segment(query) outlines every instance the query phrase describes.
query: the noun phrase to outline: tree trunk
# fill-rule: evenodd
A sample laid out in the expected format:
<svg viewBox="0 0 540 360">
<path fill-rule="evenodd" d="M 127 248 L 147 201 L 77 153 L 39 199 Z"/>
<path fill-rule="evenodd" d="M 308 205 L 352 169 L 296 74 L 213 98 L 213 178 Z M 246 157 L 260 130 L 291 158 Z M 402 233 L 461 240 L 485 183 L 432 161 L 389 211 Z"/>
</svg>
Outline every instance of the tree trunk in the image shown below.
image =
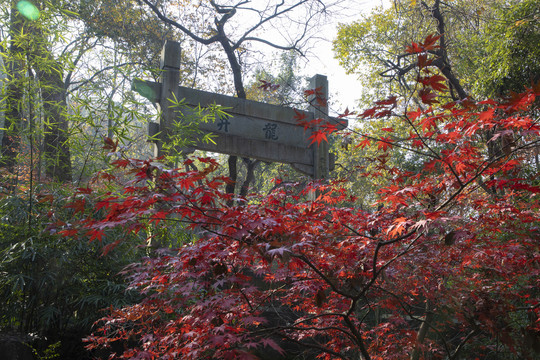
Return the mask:
<svg viewBox="0 0 540 360">
<path fill-rule="evenodd" d="M 425 312 L 425 317 L 418 331 L 416 340 L 416 344 L 414 349 L 410 356 L 410 360 L 419 360 L 421 353 L 421 347 L 425 340 L 428 331 L 431 325 L 433 318 L 433 313 L 431 309 L 430 301 L 426 299 Z"/>
<path fill-rule="evenodd" d="M 254 171 L 256 167 L 259 163 L 261 161 L 257 160 L 252 160 L 248 158 L 243 158 L 243 160 L 246 166 L 247 171 L 245 180 L 240 189 L 240 196 L 243 197 L 247 196 L 251 182 L 253 182 L 254 178 Z"/>
<path fill-rule="evenodd" d="M 23 71 L 24 67 L 21 63 L 23 50 L 15 41 L 15 37 L 23 31 L 23 20 L 18 12 L 15 8 L 15 4 L 12 2 L 10 21 L 10 47 L 6 66 L 7 72 L 7 85 L 5 101 L 5 115 L 4 130 L 1 147 L 0 168 L 6 168 L 9 172 L 13 172 L 16 162 L 16 157 L 19 151 L 21 125 L 23 117 L 22 109 L 23 89 L 21 82 L 23 78 Z"/>
<path fill-rule="evenodd" d="M 224 23 L 216 23 L 218 31 L 222 35 L 220 43 L 222 46 L 226 54 L 233 73 L 233 76 L 235 88 L 238 98 L 246 99 L 246 95 L 243 83 L 240 65 L 234 51 L 230 46 L 228 38 L 225 36 L 223 28 Z M 237 156 L 230 155 L 228 160 L 229 170 L 229 177 L 231 180 L 231 184 L 226 184 L 226 192 L 229 193 L 234 194 L 238 175 L 237 172 Z"/>
<path fill-rule="evenodd" d="M 63 72 L 59 63 L 55 60 L 49 60 L 54 62 L 53 66 L 38 71 L 42 96 L 44 115 L 44 147 L 43 156 L 45 163 L 45 171 L 46 175 L 57 181 L 64 182 L 68 182 L 72 180 L 72 171 L 69 146 L 68 141 L 68 122 L 66 116 L 67 105 L 65 87 L 63 80 Z"/>
<path fill-rule="evenodd" d="M 72 171 L 68 138 L 68 120 L 66 114 L 67 109 L 66 92 L 66 86 L 64 82 L 64 66 L 53 54 L 48 43 L 48 32 L 38 25 L 29 27 L 33 36 L 39 39 L 30 51 L 29 58 L 38 76 L 43 106 L 43 157 L 46 176 L 56 181 L 69 183 L 72 179 Z M 36 3 L 41 12 L 44 7 L 44 3 Z"/>
<path fill-rule="evenodd" d="M 458 99 L 453 100 L 463 100 L 469 97 L 469 95 L 464 89 L 460 83 L 459 79 L 455 75 L 450 64 L 450 61 L 448 57 L 446 36 L 445 23 L 443 16 L 440 10 L 440 0 L 436 0 L 433 6 L 429 7 L 426 3 L 422 2 L 423 6 L 429 11 L 431 12 L 431 16 L 437 21 L 438 34 L 441 36 L 439 41 L 440 43 L 440 48 L 437 52 L 438 58 L 432 63 L 445 75 L 452 87 L 458 94 Z"/>
</svg>

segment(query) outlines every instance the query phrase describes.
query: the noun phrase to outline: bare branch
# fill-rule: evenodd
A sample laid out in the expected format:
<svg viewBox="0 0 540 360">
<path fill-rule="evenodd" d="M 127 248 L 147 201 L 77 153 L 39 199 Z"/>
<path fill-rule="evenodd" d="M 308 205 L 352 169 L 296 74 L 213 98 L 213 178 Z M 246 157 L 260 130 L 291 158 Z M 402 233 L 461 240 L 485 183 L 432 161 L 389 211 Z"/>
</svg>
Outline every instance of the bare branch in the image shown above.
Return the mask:
<svg viewBox="0 0 540 360">
<path fill-rule="evenodd" d="M 263 43 L 274 48 L 287 51 L 290 50 L 295 50 L 303 56 L 304 55 L 302 51 L 297 48 L 296 43 L 295 45 L 283 46 L 275 44 L 267 40 L 259 38 L 253 37 L 249 37 L 244 39 L 244 41 L 253 41 Z"/>
<path fill-rule="evenodd" d="M 241 46 L 243 42 L 250 40 L 259 39 L 257 38 L 249 37 L 249 33 L 250 34 L 263 25 L 268 22 L 294 9 L 307 2 L 309 0 L 302 0 L 297 3 L 285 9 L 278 11 L 279 7 L 283 5 L 284 1 L 279 4 L 275 6 L 275 10 L 273 14 L 268 17 L 263 19 L 246 31 L 242 37 L 234 44 L 233 48 L 235 49 Z M 260 41 L 270 45 L 271 44 L 271 43 L 265 40 L 260 39 L 256 41 Z M 271 45 L 277 48 L 282 48 L 272 45 Z"/>
<path fill-rule="evenodd" d="M 175 27 L 182 31 L 185 34 L 194 40 L 200 43 L 207 45 L 211 44 L 218 41 L 218 37 L 219 36 L 215 35 L 209 38 L 205 38 L 198 36 L 188 29 L 179 23 L 171 19 L 166 16 L 153 4 L 148 0 L 140 0 L 144 3 L 157 15 L 159 19 L 166 23 Z"/>
<path fill-rule="evenodd" d="M 135 65 L 139 63 L 137 62 L 127 62 L 116 65 L 112 65 L 104 67 L 98 71 L 96 72 L 89 78 L 80 82 L 75 82 L 71 84 L 78 84 L 69 90 L 72 93 L 78 90 L 78 89 L 92 81 L 95 78 L 101 74 L 112 69 L 129 65 Z"/>
</svg>

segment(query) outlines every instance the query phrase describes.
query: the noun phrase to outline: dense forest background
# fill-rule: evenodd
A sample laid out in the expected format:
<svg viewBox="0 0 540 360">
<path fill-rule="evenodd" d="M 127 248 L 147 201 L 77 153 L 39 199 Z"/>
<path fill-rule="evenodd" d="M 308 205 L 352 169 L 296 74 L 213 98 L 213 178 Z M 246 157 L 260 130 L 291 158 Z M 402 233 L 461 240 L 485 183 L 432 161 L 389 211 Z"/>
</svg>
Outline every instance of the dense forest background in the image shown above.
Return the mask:
<svg viewBox="0 0 540 360">
<path fill-rule="evenodd" d="M 272 359 L 534 359 L 540 352 L 539 288 L 540 192 L 539 102 L 540 88 L 540 1 L 391 0 L 349 23 L 346 1 L 301 0 L 267 1 L 114 0 L 32 1 L 3 0 L 0 5 L 0 305 L 0 347 L 38 359 L 142 358 L 147 359 L 265 358 Z M 337 160 L 330 178 L 314 181 L 289 165 L 203 152 L 186 155 L 177 149 L 188 147 L 197 130 L 179 124 L 175 142 L 158 161 L 148 141 L 148 124 L 158 119 L 160 111 L 131 88 L 133 79 L 159 80 L 160 49 L 168 38 L 181 43 L 180 82 L 183 86 L 306 110 L 318 89 L 309 89 L 299 70 L 327 22 L 340 23 L 333 43 L 334 55 L 346 71 L 362 80 L 363 88 L 353 89 L 358 99 L 354 109 L 338 109 L 339 98 L 316 99 L 327 104 L 332 115 L 349 120 L 349 128 L 339 133 L 323 118 L 306 125 L 317 127 Z"/>
</svg>

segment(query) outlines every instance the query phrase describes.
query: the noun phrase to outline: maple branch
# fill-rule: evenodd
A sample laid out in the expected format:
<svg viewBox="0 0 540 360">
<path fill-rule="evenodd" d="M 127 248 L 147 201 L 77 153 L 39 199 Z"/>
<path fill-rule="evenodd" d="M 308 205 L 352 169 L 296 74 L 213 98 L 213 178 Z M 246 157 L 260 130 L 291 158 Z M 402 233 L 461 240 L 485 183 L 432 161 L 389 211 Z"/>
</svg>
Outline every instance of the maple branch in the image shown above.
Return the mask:
<svg viewBox="0 0 540 360">
<path fill-rule="evenodd" d="M 347 315 L 340 313 L 326 313 L 310 317 L 309 320 L 322 317 L 337 316 L 344 319 L 345 322 L 352 332 L 350 333 L 341 328 L 335 326 L 319 327 L 305 327 L 285 326 L 272 328 L 271 331 L 280 330 L 296 330 L 300 331 L 313 330 L 323 331 L 324 330 L 335 330 L 343 333 L 351 339 L 355 343 L 358 345 L 365 360 L 369 360 L 370 358 L 369 354 L 366 349 L 361 335 Z M 338 353 L 319 345 L 312 344 L 299 341 L 290 337 L 286 334 L 280 333 L 281 336 L 302 346 L 314 348 L 341 358 L 348 359 Z M 295 325 L 303 322 L 305 321 L 295 322 Z"/>
<path fill-rule="evenodd" d="M 263 305 L 267 300 L 275 295 L 276 292 L 277 294 L 279 290 L 281 290 L 287 286 L 285 284 L 281 286 L 272 290 L 267 296 L 260 301 L 255 310 L 263 306 Z"/>
<path fill-rule="evenodd" d="M 356 339 L 356 342 L 358 346 L 363 357 L 363 360 L 369 360 L 371 359 L 369 354 L 364 344 L 363 338 L 359 331 L 358 330 L 349 317 L 350 316 L 344 316 L 344 320 L 353 334 Z"/>
<path fill-rule="evenodd" d="M 428 323 L 423 320 L 415 315 L 412 311 L 407 308 L 413 306 L 403 301 L 402 302 L 403 296 L 399 296 L 381 286 L 375 286 L 375 288 L 388 294 L 394 298 L 405 312 L 411 319 L 415 320 L 427 325 L 432 330 L 437 333 L 437 334 L 442 341 L 445 348 L 446 353 L 450 355 L 450 350 L 447 343 L 446 338 L 446 334 L 441 334 L 439 330 L 431 324 L 431 322 Z"/>
<path fill-rule="evenodd" d="M 435 211 L 440 211 L 445 207 L 464 190 L 467 186 L 473 182 L 477 181 L 478 178 L 489 168 L 495 163 L 502 159 L 506 157 L 507 161 L 505 163 L 509 161 L 511 155 L 526 147 L 526 146 L 530 144 L 520 146 L 515 148 L 510 155 L 503 154 L 499 156 L 494 158 L 490 161 L 486 160 L 483 162 L 484 166 L 480 165 L 477 170 L 476 174 L 467 181 L 453 194 L 442 204 Z M 502 167 L 502 164 L 496 172 L 497 174 Z M 540 143 L 540 140 L 535 141 Z"/>
<path fill-rule="evenodd" d="M 255 309 L 251 303 L 251 302 L 241 287 L 238 288 L 240 289 L 238 289 L 240 293 L 245 300 L 251 311 L 252 312 L 256 311 L 255 310 Z"/>
<path fill-rule="evenodd" d="M 445 160 L 441 160 L 447 165 L 451 172 L 458 182 L 458 184 L 461 186 L 459 187 L 463 187 L 465 186 L 457 173 L 450 163 Z"/>
<path fill-rule="evenodd" d="M 327 348 L 320 345 L 314 344 L 305 343 L 295 339 L 285 334 L 279 334 L 287 340 L 302 346 L 305 347 L 316 349 L 342 359 L 347 360 L 347 358 L 340 354 L 332 350 Z"/>
<path fill-rule="evenodd" d="M 343 317 L 343 313 L 326 312 L 324 313 L 318 314 L 303 318 L 295 320 L 291 325 L 276 326 L 263 329 L 254 330 L 253 333 L 257 334 L 259 333 L 278 330 L 286 330 L 301 324 L 317 319 L 327 317 L 339 317 L 339 318 Z M 335 330 L 338 330 L 350 336 L 352 336 L 341 328 L 335 327 Z M 298 327 L 298 329 L 307 329 L 307 327 Z"/>
<path fill-rule="evenodd" d="M 449 360 L 455 360 L 459 358 L 459 356 L 458 358 L 459 353 L 465 345 L 467 341 L 480 332 L 478 329 L 474 329 L 468 334 L 466 336 L 456 348 L 454 352 L 449 358 Z"/>
<path fill-rule="evenodd" d="M 378 243 L 378 247 L 380 245 L 381 247 L 384 246 L 392 244 L 405 239 L 411 236 L 418 231 L 416 229 L 409 232 L 394 239 L 389 240 L 385 241 L 382 241 Z"/>
<path fill-rule="evenodd" d="M 360 233 L 347 224 L 344 223 L 340 223 L 340 224 L 352 232 L 357 236 L 366 238 L 372 240 L 377 240 L 377 238 L 363 234 Z M 330 223 L 335 224 L 335 222 L 327 219 Z"/>
<path fill-rule="evenodd" d="M 413 128 L 413 130 L 418 137 L 421 141 L 424 146 L 432 153 L 433 153 L 434 158 L 435 158 L 444 162 L 448 167 L 454 176 L 457 180 L 460 186 L 463 187 L 463 184 L 459 176 L 455 170 L 450 163 L 442 159 L 441 158 L 438 153 L 431 148 L 427 142 L 425 137 L 421 136 L 421 135 L 417 128 L 411 120 L 407 115 L 406 111 L 403 117 L 404 117 L 409 125 Z"/>
<path fill-rule="evenodd" d="M 354 296 L 345 292 L 341 290 L 335 285 L 333 281 L 320 270 L 304 255 L 299 255 L 292 253 L 292 256 L 298 258 L 308 265 L 313 271 L 314 271 L 330 286 L 332 290 L 338 294 L 350 299 L 354 299 Z"/>
<path fill-rule="evenodd" d="M 309 320 L 311 320 L 322 317 L 343 317 L 343 314 L 337 313 L 325 313 L 307 318 L 302 321 L 297 321 L 292 325 L 278 326 L 254 330 L 249 333 L 255 335 L 267 333 L 274 333 L 288 340 L 304 347 L 316 349 L 346 360 L 348 359 L 340 354 L 323 346 L 312 343 L 302 342 L 291 337 L 282 331 L 287 330 L 306 331 L 310 330 L 321 331 L 334 330 L 343 333 L 352 340 L 350 341 L 356 342 L 356 339 L 350 333 L 343 329 L 336 326 L 316 327 L 317 326 L 301 327 L 294 326 Z"/>
<path fill-rule="evenodd" d="M 402 240 L 412 235 L 418 231 L 416 229 L 408 233 L 395 239 L 389 241 L 377 243 L 376 249 L 374 254 L 372 267 L 373 267 L 372 273 L 373 275 L 370 281 L 364 288 L 360 295 L 363 296 L 369 287 L 371 287 L 380 273 L 392 263 L 399 258 L 404 255 L 410 250 L 412 246 L 423 234 L 421 233 L 409 244 L 407 246 L 402 252 L 396 255 L 384 264 L 377 270 L 377 263 L 378 253 L 380 249 L 383 246 Z"/>
<path fill-rule="evenodd" d="M 399 296 L 391 291 L 390 291 L 385 288 L 381 286 L 374 286 L 374 288 L 386 293 L 392 297 L 398 302 L 400 306 L 410 317 L 414 319 L 415 317 L 414 313 L 408 308 L 413 308 L 413 305 L 410 304 L 404 301 L 403 300 L 404 296 Z"/>
<path fill-rule="evenodd" d="M 283 330 L 290 330 L 307 331 L 312 330 L 319 331 L 334 330 L 343 333 L 353 341 L 355 341 L 355 340 L 354 336 L 342 328 L 335 326 L 327 326 L 323 327 L 311 326 L 302 327 L 290 326 L 285 326 L 284 325 Z M 343 315 L 341 314 L 332 314 L 335 316 L 343 317 Z"/>
<path fill-rule="evenodd" d="M 401 145 L 399 143 L 387 141 L 381 138 L 376 137 L 361 133 L 353 129 L 350 129 L 349 131 L 362 137 L 371 140 L 385 143 L 393 147 L 395 147 L 421 155 L 428 157 L 438 159 L 435 156 L 428 153 L 425 153 L 421 151 Z"/>
<path fill-rule="evenodd" d="M 463 184 L 459 176 L 451 164 L 442 159 L 441 158 L 438 153 L 433 150 L 428 144 L 426 140 L 427 139 L 422 136 L 421 136 L 418 130 L 414 124 L 407 115 L 405 112 L 404 117 L 409 125 L 411 126 L 418 137 L 422 142 L 423 145 L 427 147 L 429 151 L 433 153 L 434 157 L 435 158 L 444 162 L 449 168 L 454 176 L 457 180 L 461 187 Z"/>
<path fill-rule="evenodd" d="M 413 129 L 413 130 L 418 137 L 422 142 L 423 145 L 432 153 L 433 153 L 434 157 L 435 158 L 439 160 L 441 159 L 438 153 L 431 148 L 427 142 L 425 137 L 421 136 L 421 135 L 417 128 L 414 124 L 409 117 L 405 111 L 403 118 L 404 117 L 405 118 L 407 122 Z"/>
</svg>

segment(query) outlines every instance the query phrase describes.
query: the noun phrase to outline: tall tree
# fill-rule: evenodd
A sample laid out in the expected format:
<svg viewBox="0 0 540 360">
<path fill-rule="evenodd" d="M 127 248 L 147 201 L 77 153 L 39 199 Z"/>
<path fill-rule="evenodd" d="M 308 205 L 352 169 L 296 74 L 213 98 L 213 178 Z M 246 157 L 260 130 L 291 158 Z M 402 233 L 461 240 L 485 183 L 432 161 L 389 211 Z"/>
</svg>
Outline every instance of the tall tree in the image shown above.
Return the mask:
<svg viewBox="0 0 540 360">
<path fill-rule="evenodd" d="M 140 17 L 144 12 L 130 1 L 118 2 L 54 1 L 13 1 L 2 5 L 11 15 L 11 19 L 4 19 L 3 25 L 10 29 L 9 38 L 5 39 L 5 61 L 11 69 L 9 87 L 4 102 L 7 112 L 6 128 L 10 129 L 3 138 L 2 151 L 5 165 L 10 168 L 14 166 L 22 129 L 21 123 L 29 104 L 22 104 L 24 90 L 33 94 L 33 115 L 37 119 L 30 119 L 29 123 L 39 120 L 32 131 L 37 131 L 39 136 L 34 136 L 34 142 L 40 140 L 44 143 L 38 147 L 46 176 L 61 181 L 68 181 L 72 178 L 70 145 L 77 147 L 77 158 L 87 157 L 80 152 L 92 153 L 88 149 L 77 145 L 80 139 L 70 138 L 69 133 L 86 136 L 81 130 L 88 126 L 84 122 L 93 123 L 94 130 L 86 129 L 97 136 L 101 125 L 96 119 L 87 119 L 91 110 L 99 114 L 107 112 L 111 131 L 115 122 L 121 123 L 121 119 L 112 119 L 121 113 L 113 114 L 114 99 L 125 96 L 117 90 L 132 80 L 127 76 L 122 76 L 124 70 L 135 64 L 140 65 L 141 72 L 151 68 L 158 56 L 161 44 L 170 30 L 160 22 L 148 17 Z M 103 92 L 108 93 L 108 100 L 80 109 L 81 104 L 88 104 L 88 99 L 96 99 Z M 118 60 L 113 64 L 94 60 L 106 57 L 108 53 L 117 53 Z M 29 91 L 21 85 L 23 81 L 35 87 Z M 120 74 L 121 81 L 113 82 L 111 78 Z"/>
<path fill-rule="evenodd" d="M 412 42 L 420 43 L 429 33 L 441 36 L 441 47 L 432 51 L 438 55 L 433 64 L 446 79 L 449 95 L 455 99 L 469 97 L 481 97 L 489 95 L 481 92 L 475 84 L 479 68 L 486 65 L 484 59 L 489 53 L 488 41 L 501 41 L 492 38 L 491 29 L 497 24 L 508 22 L 501 12 L 507 2 L 501 1 L 466 1 L 458 0 L 447 2 L 432 0 L 430 1 L 394 1 L 390 7 L 375 9 L 372 13 L 353 23 L 341 25 L 334 46 L 336 56 L 348 72 L 360 74 L 366 80 L 368 91 L 375 92 L 366 98 L 368 104 L 383 88 L 387 93 L 392 92 L 410 93 L 412 90 L 409 85 L 414 83 L 416 64 L 415 59 L 402 50 Z M 364 71 L 365 66 L 376 71 Z"/>
<path fill-rule="evenodd" d="M 540 82 L 540 0 L 526 0 L 513 3 L 511 2 L 497 8 L 494 16 L 497 21 L 487 22 L 484 26 L 484 31 L 486 35 L 483 40 L 483 45 L 486 55 L 480 59 L 476 72 L 475 87 L 479 93 L 489 96 L 505 96 L 512 91 L 517 92 L 521 91 L 524 85 L 530 85 Z"/>
<path fill-rule="evenodd" d="M 68 127 L 66 115 L 66 103 L 65 86 L 63 78 L 66 63 L 55 55 L 49 39 L 55 38 L 48 26 L 52 26 L 51 12 L 56 11 L 50 3 L 34 3 L 27 1 L 11 1 L 9 5 L 11 16 L 9 24 L 10 30 L 9 34 L 10 52 L 6 58 L 9 65 L 8 70 L 10 77 L 5 102 L 7 107 L 6 118 L 6 125 L 7 131 L 4 135 L 2 143 L 3 162 L 8 168 L 12 169 L 16 162 L 16 157 L 19 145 L 24 117 L 22 110 L 26 107 L 22 102 L 34 94 L 24 93 L 21 83 L 23 79 L 27 83 L 32 81 L 31 76 L 36 75 L 41 96 L 41 107 L 35 106 L 29 114 L 27 123 L 33 123 L 36 115 L 42 110 L 44 119 L 43 124 L 43 156 L 45 163 L 45 173 L 53 179 L 64 182 L 72 179 L 70 153 L 68 142 Z M 35 130 L 29 129 L 30 133 Z"/>
<path fill-rule="evenodd" d="M 23 117 L 22 110 L 22 106 L 20 102 L 23 97 L 23 86 L 21 81 L 24 75 L 25 59 L 23 50 L 19 41 L 18 35 L 24 33 L 24 19 L 16 8 L 16 2 L 12 0 L 9 4 L 9 12 L 8 34 L 9 38 L 7 47 L 3 46 L 4 59 L 5 67 L 7 74 L 6 78 L 7 84 L 4 104 L 5 108 L 4 114 L 5 120 L 1 148 L 0 166 L 6 168 L 9 172 L 13 172 L 20 144 L 20 131 Z"/>
<path fill-rule="evenodd" d="M 67 62 L 54 54 L 53 45 L 49 41 L 52 35 L 46 25 L 48 21 L 36 22 L 30 24 L 29 31 L 33 39 L 28 52 L 29 65 L 33 68 L 36 74 L 41 92 L 43 115 L 43 156 L 45 164 L 45 174 L 51 178 L 63 182 L 68 182 L 72 180 L 72 172 L 68 130 L 66 91 L 66 84 L 63 79 L 66 73 Z M 37 3 L 36 10 L 45 16 L 53 15 L 58 10 L 45 2 Z"/>
<path fill-rule="evenodd" d="M 410 97 L 419 105 L 434 95 L 418 85 L 418 79 L 436 81 L 432 85 L 446 94 L 447 101 L 499 96 L 492 91 L 508 74 L 507 83 L 514 81 L 514 85 L 505 90 L 523 91 L 517 88 L 532 84 L 538 61 L 533 54 L 540 44 L 534 30 L 534 20 L 538 1 L 462 1 L 458 0 L 447 2 L 433 0 L 429 1 L 393 1 L 389 7 L 375 9 L 372 13 L 353 23 L 341 25 L 334 46 L 335 53 L 346 70 L 359 75 L 365 80 L 365 95 L 361 104 L 368 107 L 374 97 L 385 97 L 399 94 Z M 410 130 L 403 122 L 396 122 L 394 118 L 381 114 L 378 118 L 362 117 L 360 127 L 350 133 L 351 138 L 360 137 L 357 141 L 369 141 L 368 137 L 386 139 L 395 146 L 391 152 L 380 154 L 372 149 L 363 150 L 346 146 L 341 152 L 344 167 L 337 169 L 343 177 L 355 172 L 357 168 L 374 169 L 387 164 L 398 165 L 413 172 L 417 172 L 418 156 L 400 147 Z M 502 138 L 489 141 L 499 129 L 484 129 L 484 141 L 488 158 L 496 158 L 505 146 L 513 142 L 510 132 Z M 365 199 L 373 199 L 373 194 L 370 190 L 383 178 L 379 176 L 376 180 L 360 178 L 350 187 L 365 192 Z M 403 49 L 423 43 L 428 34 L 437 46 L 418 58 Z M 418 71 L 426 64 L 436 74 L 436 78 L 426 78 Z M 436 56 L 429 64 L 425 62 L 429 53 Z M 400 102 L 393 111 L 406 104 Z M 388 174 L 388 181 L 392 181 L 392 174 Z"/>
</svg>

